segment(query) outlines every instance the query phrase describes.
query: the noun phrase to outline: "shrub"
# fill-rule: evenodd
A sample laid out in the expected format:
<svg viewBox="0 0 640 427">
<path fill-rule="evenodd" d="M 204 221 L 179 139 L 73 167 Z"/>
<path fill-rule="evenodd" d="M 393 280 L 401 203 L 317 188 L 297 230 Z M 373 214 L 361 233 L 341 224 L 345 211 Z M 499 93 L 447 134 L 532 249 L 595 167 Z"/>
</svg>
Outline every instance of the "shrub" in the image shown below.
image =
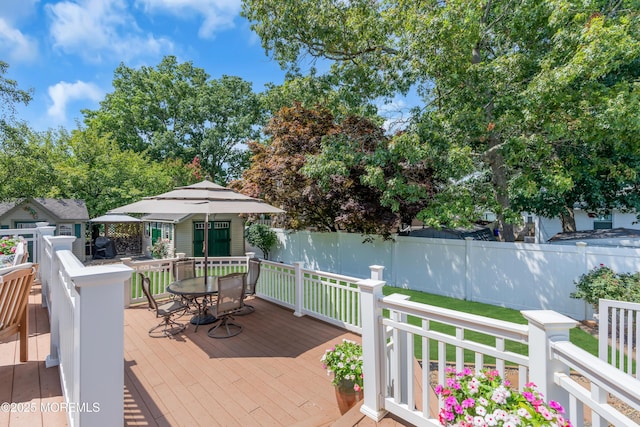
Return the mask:
<svg viewBox="0 0 640 427">
<path fill-rule="evenodd" d="M 154 258 L 163 259 L 169 257 L 170 247 L 169 248 L 170 242 L 168 239 L 158 239 L 149 250 Z"/>
<path fill-rule="evenodd" d="M 263 224 L 254 223 L 248 226 L 245 232 L 245 237 L 249 244 L 260 249 L 263 252 L 265 260 L 269 258 L 269 253 L 272 247 L 276 245 L 278 239 L 276 233 L 271 230 L 271 228 Z"/>
<path fill-rule="evenodd" d="M 587 273 L 582 275 L 576 283 L 577 291 L 570 294 L 570 298 L 582 299 L 596 307 L 600 298 L 605 299 L 632 302 L 640 302 L 640 273 L 617 273 L 603 264 L 601 264 Z"/>
</svg>

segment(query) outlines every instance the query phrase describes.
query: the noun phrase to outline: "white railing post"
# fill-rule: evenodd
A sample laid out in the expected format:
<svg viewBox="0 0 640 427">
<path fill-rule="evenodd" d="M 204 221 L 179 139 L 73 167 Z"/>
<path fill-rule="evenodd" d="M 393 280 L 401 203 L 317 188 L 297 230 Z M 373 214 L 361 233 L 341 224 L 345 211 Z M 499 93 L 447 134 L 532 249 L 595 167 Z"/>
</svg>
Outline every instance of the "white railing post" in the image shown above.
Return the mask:
<svg viewBox="0 0 640 427">
<path fill-rule="evenodd" d="M 364 401 L 361 407 L 361 412 L 378 423 L 387 412 L 384 408 L 383 399 L 384 401 L 383 379 L 385 375 L 384 363 L 385 355 L 385 342 L 383 338 L 382 311 L 379 302 L 383 295 L 382 291 L 385 281 L 366 279 L 357 283 L 361 293 L 362 335 L 364 390 Z"/>
<path fill-rule="evenodd" d="M 123 284 L 132 275 L 132 269 L 123 265 L 109 265 L 84 268 L 70 272 L 70 277 L 78 290 L 82 300 L 80 306 L 80 327 L 75 336 L 78 351 L 76 360 L 80 363 L 77 377 L 81 400 L 80 404 L 95 409 L 95 404 L 99 405 L 99 410 L 91 410 L 81 411 L 79 415 L 79 426 L 102 426 L 106 427 L 121 424 L 124 417 L 123 389 L 124 385 L 124 331 Z"/>
<path fill-rule="evenodd" d="M 42 273 L 48 277 L 49 299 L 50 345 L 50 354 L 46 356 L 45 363 L 45 367 L 53 367 L 59 365 L 59 351 L 60 339 L 59 320 L 60 314 L 58 310 L 61 305 L 61 298 L 65 298 L 61 294 L 62 290 L 58 282 L 60 281 L 58 268 L 59 263 L 56 257 L 55 252 L 62 250 L 72 251 L 73 242 L 77 239 L 73 236 L 60 236 L 54 237 L 52 236 L 47 238 L 51 246 L 51 258 L 49 261 L 49 271 Z"/>
<path fill-rule="evenodd" d="M 369 268 L 371 273 L 370 278 L 373 280 L 383 281 L 383 272 L 385 268 L 384 266 L 378 265 L 370 265 Z"/>
<path fill-rule="evenodd" d="M 254 258 L 256 253 L 254 252 L 246 252 L 245 254 L 247 258 L 247 260 L 253 258 Z"/>
<path fill-rule="evenodd" d="M 295 271 L 295 284 L 294 288 L 295 294 L 295 306 L 294 315 L 298 317 L 303 317 L 303 307 L 304 287 L 304 283 L 302 270 L 305 262 L 299 261 L 293 263 Z"/>
<path fill-rule="evenodd" d="M 45 222 L 39 222 L 37 225 L 37 249 L 38 253 L 34 259 L 40 266 L 38 270 L 37 276 L 40 280 L 41 284 L 42 304 L 43 307 L 47 307 L 47 297 L 49 294 L 48 284 L 51 276 L 46 276 L 42 274 L 43 272 L 42 268 L 50 265 L 51 260 L 45 261 L 45 253 L 44 236 L 53 236 L 55 231 L 55 227 L 49 225 Z"/>
<path fill-rule="evenodd" d="M 565 409 L 569 410 L 569 396 L 563 389 L 555 384 L 554 377 L 556 373 L 569 374 L 569 367 L 551 356 L 550 342 L 569 341 L 569 330 L 578 324 L 575 320 L 551 310 L 522 310 L 522 315 L 528 320 L 529 328 L 529 349 L 536 349 L 536 357 L 530 357 L 530 380 L 534 383 L 547 400 L 554 400 L 560 403 Z"/>
</svg>

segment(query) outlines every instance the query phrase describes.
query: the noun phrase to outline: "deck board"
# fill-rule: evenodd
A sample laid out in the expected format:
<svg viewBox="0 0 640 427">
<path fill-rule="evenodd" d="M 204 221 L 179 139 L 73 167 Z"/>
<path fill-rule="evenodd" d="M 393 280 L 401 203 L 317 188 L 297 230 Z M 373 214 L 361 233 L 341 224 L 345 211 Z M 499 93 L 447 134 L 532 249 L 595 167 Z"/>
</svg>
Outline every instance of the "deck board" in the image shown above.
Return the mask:
<svg viewBox="0 0 640 427">
<path fill-rule="evenodd" d="M 171 338 L 150 338 L 146 331 L 160 321 L 143 305 L 125 309 L 124 330 L 124 426 L 168 426 L 327 426 L 340 417 L 330 379 L 322 368 L 320 358 L 326 349 L 345 338 L 359 341 L 360 337 L 312 318 L 294 316 L 292 311 L 256 298 L 251 304 L 257 309 L 253 314 L 237 317 L 236 322 L 244 326 L 243 333 L 228 339 L 212 339 L 207 336 L 208 325 L 200 326 L 197 332 L 192 324 L 185 331 Z M 41 404 L 61 404 L 62 398 L 58 367 L 46 368 L 44 362 L 50 350 L 48 314 L 41 304 L 40 288 L 36 285 L 30 297 L 29 312 L 29 362 L 20 363 L 17 338 L 0 344 L 0 383 L 9 386 L 0 387 L 0 402 L 34 404 L 35 412 L 10 413 L 0 412 L 0 426 L 67 426 L 66 413 L 58 411 L 40 411 Z M 189 315 L 179 319 L 188 324 Z"/>
</svg>

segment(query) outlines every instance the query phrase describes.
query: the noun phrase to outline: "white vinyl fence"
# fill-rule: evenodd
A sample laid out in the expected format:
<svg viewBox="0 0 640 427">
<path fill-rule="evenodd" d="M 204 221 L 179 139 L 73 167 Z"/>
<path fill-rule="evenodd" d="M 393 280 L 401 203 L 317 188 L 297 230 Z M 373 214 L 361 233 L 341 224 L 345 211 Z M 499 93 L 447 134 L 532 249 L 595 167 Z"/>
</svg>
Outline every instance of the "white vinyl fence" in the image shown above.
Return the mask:
<svg viewBox="0 0 640 427">
<path fill-rule="evenodd" d="M 592 319 L 592 307 L 583 301 L 570 298 L 569 294 L 575 291 L 575 282 L 581 275 L 603 263 L 618 272 L 634 272 L 640 270 L 640 249 L 556 245 L 454 240 L 396 236 L 394 241 L 385 241 L 379 238 L 370 243 L 363 243 L 363 237 L 357 234 L 341 233 L 297 232 L 291 233 L 276 229 L 280 244 L 269 254 L 272 259 L 290 264 L 301 260 L 306 268 L 355 277 L 367 277 L 369 265 L 374 264 L 385 266 L 384 278 L 388 285 L 521 310 L 549 309 L 579 320 Z"/>
</svg>

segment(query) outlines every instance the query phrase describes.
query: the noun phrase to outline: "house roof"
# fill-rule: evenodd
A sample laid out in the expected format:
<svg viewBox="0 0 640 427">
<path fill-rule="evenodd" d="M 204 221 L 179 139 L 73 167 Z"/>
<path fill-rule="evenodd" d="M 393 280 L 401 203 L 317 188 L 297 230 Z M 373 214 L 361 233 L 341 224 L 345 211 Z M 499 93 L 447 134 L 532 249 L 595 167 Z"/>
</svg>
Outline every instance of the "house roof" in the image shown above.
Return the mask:
<svg viewBox="0 0 640 427">
<path fill-rule="evenodd" d="M 4 202 L 0 203 L 0 217 L 14 208 L 21 205 L 29 203 L 39 205 L 44 209 L 50 212 L 61 220 L 66 220 L 89 221 L 89 216 L 88 211 L 84 200 L 72 199 L 35 198 L 34 198 L 26 198 L 11 202 Z"/>
<path fill-rule="evenodd" d="M 446 239 L 464 239 L 468 237 L 472 238 L 474 240 L 495 241 L 496 239 L 490 228 L 478 226 L 473 226 L 473 229 L 454 228 L 456 229 L 447 228 L 437 229 L 429 227 L 410 231 L 408 235 L 414 237 L 443 238 Z"/>
<path fill-rule="evenodd" d="M 574 232 L 560 233 L 553 236 L 549 241 L 567 241 L 574 240 L 597 239 L 631 238 L 640 238 L 640 230 L 625 228 L 617 228 L 613 229 L 609 229 L 587 230 Z"/>
</svg>

